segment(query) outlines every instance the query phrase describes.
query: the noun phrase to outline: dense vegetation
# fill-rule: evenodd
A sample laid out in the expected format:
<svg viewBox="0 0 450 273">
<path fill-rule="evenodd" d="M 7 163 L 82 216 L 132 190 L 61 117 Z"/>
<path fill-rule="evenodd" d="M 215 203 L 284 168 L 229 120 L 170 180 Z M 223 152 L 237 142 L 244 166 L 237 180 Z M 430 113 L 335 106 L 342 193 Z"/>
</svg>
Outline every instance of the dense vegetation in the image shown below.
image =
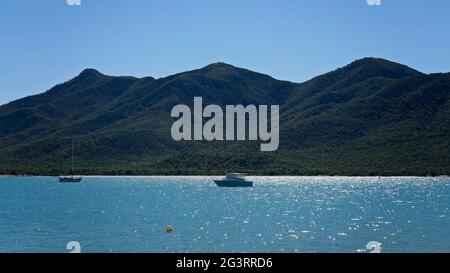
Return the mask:
<svg viewBox="0 0 450 273">
<path fill-rule="evenodd" d="M 66 173 L 70 167 L 70 141 L 74 139 L 76 150 L 76 164 L 78 172 L 84 174 L 121 174 L 125 175 L 158 174 L 186 175 L 191 174 L 222 174 L 228 171 L 237 171 L 255 174 L 284 175 L 450 175 L 450 74 L 424 74 L 406 66 L 380 59 L 366 58 L 301 84 L 277 80 L 265 75 L 221 63 L 212 64 L 201 69 L 187 72 L 160 79 L 106 76 L 93 69 L 87 69 L 70 81 L 56 86 L 45 93 L 25 98 L 0 106 L 0 174 L 26 174 L 55 175 Z M 280 147 L 277 152 L 259 152 L 259 142 L 174 142 L 170 135 L 170 128 L 174 120 L 170 116 L 170 111 L 174 105 L 181 103 L 192 105 L 194 96 L 202 96 L 205 104 L 280 104 Z"/>
</svg>

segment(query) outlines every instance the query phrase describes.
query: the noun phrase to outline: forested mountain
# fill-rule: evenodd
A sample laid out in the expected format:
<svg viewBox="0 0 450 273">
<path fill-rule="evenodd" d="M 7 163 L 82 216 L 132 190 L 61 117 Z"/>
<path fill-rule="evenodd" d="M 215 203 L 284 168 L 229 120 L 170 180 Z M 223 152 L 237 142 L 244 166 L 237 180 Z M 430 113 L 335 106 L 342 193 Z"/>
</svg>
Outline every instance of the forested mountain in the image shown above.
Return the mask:
<svg viewBox="0 0 450 273">
<path fill-rule="evenodd" d="M 70 165 L 71 139 L 76 143 L 76 164 L 79 174 L 220 174 L 229 171 L 238 171 L 253 174 L 288 175 L 429 175 L 450 174 L 450 74 L 425 74 L 403 65 L 377 58 L 365 58 L 301 84 L 277 80 L 269 76 L 221 63 L 159 79 L 107 76 L 93 69 L 86 69 L 76 77 L 41 94 L 28 97 L 0 106 L 0 174 L 61 174 L 68 171 Z M 229 104 L 280 104 L 280 146 L 276 152 L 260 152 L 258 141 L 231 142 L 219 141 L 173 141 L 169 131 L 175 119 L 170 116 L 171 108 L 179 103 L 192 105 L 194 96 L 202 96 L 204 104 L 217 104 L 223 106 Z"/>
</svg>

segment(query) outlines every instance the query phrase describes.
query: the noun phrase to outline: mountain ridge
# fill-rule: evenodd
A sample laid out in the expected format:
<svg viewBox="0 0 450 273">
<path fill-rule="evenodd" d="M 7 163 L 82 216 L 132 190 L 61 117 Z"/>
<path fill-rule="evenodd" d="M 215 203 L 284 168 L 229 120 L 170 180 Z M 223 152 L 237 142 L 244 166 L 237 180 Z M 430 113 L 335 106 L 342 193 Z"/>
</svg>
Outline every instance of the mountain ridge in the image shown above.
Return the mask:
<svg viewBox="0 0 450 273">
<path fill-rule="evenodd" d="M 450 137 L 450 73 L 426 74 L 401 64 L 378 58 L 363 58 L 330 72 L 301 83 L 278 80 L 270 76 L 221 62 L 211 64 L 201 68 L 156 79 L 152 77 L 110 76 L 91 68 L 83 70 L 79 75 L 40 94 L 23 98 L 0 106 L 0 174 L 61 174 L 68 168 L 70 151 L 67 143 L 74 139 L 77 145 L 79 172 L 85 174 L 220 174 L 226 171 L 241 171 L 253 174 L 304 175 L 326 174 L 353 175 L 421 175 L 450 173 L 450 148 L 447 141 Z M 280 104 L 280 149 L 273 153 L 260 153 L 255 142 L 174 142 L 170 136 L 170 128 L 174 119 L 170 118 L 170 109 L 178 103 L 192 105 L 194 96 L 202 96 L 205 104 Z"/>
</svg>

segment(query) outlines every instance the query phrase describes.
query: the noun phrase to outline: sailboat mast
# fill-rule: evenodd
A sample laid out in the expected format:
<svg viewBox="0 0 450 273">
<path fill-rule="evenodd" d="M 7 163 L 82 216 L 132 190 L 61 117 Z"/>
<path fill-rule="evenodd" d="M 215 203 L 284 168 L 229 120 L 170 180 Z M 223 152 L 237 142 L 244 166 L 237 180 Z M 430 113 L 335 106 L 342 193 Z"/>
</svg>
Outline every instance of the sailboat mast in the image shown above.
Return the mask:
<svg viewBox="0 0 450 273">
<path fill-rule="evenodd" d="M 72 139 L 72 165 L 71 163 L 72 167 L 72 172 L 71 172 L 73 175 L 74 171 L 74 143 Z"/>
</svg>

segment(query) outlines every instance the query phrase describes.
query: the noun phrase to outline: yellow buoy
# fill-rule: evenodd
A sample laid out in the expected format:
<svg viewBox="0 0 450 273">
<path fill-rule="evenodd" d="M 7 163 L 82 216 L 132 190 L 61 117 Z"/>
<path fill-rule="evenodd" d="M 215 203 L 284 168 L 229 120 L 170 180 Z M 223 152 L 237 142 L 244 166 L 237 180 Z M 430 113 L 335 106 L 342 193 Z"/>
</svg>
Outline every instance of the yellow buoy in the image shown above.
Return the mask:
<svg viewBox="0 0 450 273">
<path fill-rule="evenodd" d="M 173 227 L 171 226 L 167 226 L 166 229 L 166 233 L 172 233 L 173 231 Z"/>
</svg>

